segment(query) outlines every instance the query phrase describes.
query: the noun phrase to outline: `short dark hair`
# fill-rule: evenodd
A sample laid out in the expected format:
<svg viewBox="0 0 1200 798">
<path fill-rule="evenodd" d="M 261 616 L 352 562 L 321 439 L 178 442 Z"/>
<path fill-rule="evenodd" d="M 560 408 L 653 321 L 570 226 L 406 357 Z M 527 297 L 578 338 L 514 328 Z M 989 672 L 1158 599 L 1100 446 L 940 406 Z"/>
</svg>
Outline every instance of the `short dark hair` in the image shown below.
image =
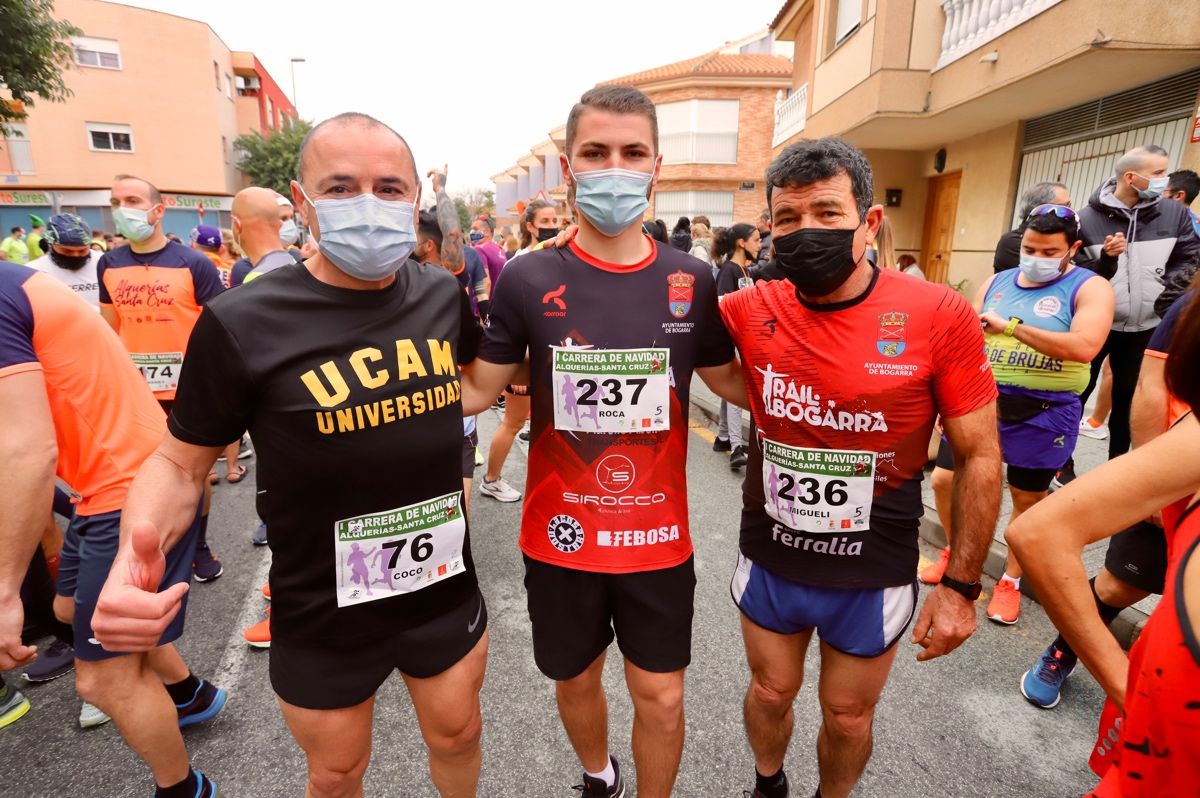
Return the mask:
<svg viewBox="0 0 1200 798">
<path fill-rule="evenodd" d="M 343 124 L 355 123 L 362 127 L 381 127 L 389 131 L 401 141 L 408 151 L 413 162 L 414 174 L 414 180 L 418 187 L 420 182 L 416 167 L 415 157 L 406 140 L 394 129 L 370 115 L 359 112 L 344 112 L 323 121 L 313 127 L 307 132 L 300 145 L 297 166 L 297 180 L 302 183 L 305 164 L 305 154 L 311 140 L 321 128 L 332 123 Z"/>
<path fill-rule="evenodd" d="M 1114 165 L 1114 174 L 1119 178 L 1128 171 L 1136 172 L 1144 167 L 1148 156 L 1170 157 L 1168 151 L 1159 145 L 1153 144 L 1146 144 L 1133 148 L 1118 158 Z"/>
<path fill-rule="evenodd" d="M 418 217 L 418 233 L 420 237 L 425 240 L 432 240 L 440 253 L 443 242 L 443 235 L 436 214 L 436 208 L 433 209 L 420 211 Z"/>
<path fill-rule="evenodd" d="M 686 232 L 690 232 L 691 226 L 690 220 L 685 216 L 681 216 L 677 221 L 672 232 L 678 232 L 682 231 Z"/>
<path fill-rule="evenodd" d="M 1200 193 L 1200 176 L 1194 171 L 1185 169 L 1174 172 L 1169 175 L 1167 191 L 1171 193 L 1178 191 L 1183 191 L 1185 195 L 1185 203 L 1191 205 Z"/>
<path fill-rule="evenodd" d="M 818 139 L 802 139 L 784 149 L 766 170 L 767 198 L 770 204 L 774 188 L 799 187 L 844 174 L 850 179 L 851 187 L 861 222 L 865 221 L 867 213 L 873 203 L 873 173 L 869 162 L 861 151 L 841 138 L 825 137 Z"/>
<path fill-rule="evenodd" d="M 1073 245 L 1080 239 L 1080 231 L 1077 217 L 1063 218 L 1054 213 L 1048 213 L 1040 215 L 1029 216 L 1020 227 L 1020 231 L 1023 235 L 1026 230 L 1031 230 L 1044 234 L 1050 234 L 1061 233 L 1065 236 L 1068 247 Z"/>
<path fill-rule="evenodd" d="M 704 215 L 697 215 L 692 218 L 692 224 L 703 224 L 711 229 L 711 223 L 708 217 Z"/>
<path fill-rule="evenodd" d="M 1057 189 L 1061 188 L 1066 190 L 1067 186 L 1063 183 L 1051 181 L 1044 181 L 1031 186 L 1021 195 L 1020 202 L 1019 217 L 1023 222 L 1033 209 L 1041 205 L 1054 202 Z"/>
<path fill-rule="evenodd" d="M 125 180 L 136 180 L 145 184 L 149 191 L 151 199 L 154 204 L 159 204 L 163 202 L 161 193 L 157 187 L 149 181 L 143 178 L 129 174 L 119 174 L 114 177 L 114 182 Z"/>
<path fill-rule="evenodd" d="M 616 85 L 606 85 L 593 88 L 584 93 L 578 102 L 572 108 L 567 119 L 565 145 L 566 155 L 570 156 L 577 132 L 579 121 L 586 110 L 600 110 L 620 114 L 637 114 L 645 116 L 650 121 L 652 144 L 656 155 L 659 148 L 657 117 L 655 105 L 643 92 L 630 86 Z"/>
<path fill-rule="evenodd" d="M 22 231 L 22 227 L 18 225 L 11 228 L 10 232 L 11 234 L 15 234 Z"/>
</svg>

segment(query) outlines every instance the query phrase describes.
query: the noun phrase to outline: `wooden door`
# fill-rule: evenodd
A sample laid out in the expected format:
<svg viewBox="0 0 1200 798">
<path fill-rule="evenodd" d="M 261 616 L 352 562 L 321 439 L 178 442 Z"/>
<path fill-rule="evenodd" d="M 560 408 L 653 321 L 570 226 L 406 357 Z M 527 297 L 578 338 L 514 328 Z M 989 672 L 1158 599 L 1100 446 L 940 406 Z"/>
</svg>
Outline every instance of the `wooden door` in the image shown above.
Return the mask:
<svg viewBox="0 0 1200 798">
<path fill-rule="evenodd" d="M 932 282 L 947 282 L 953 243 L 961 176 L 960 172 L 930 178 L 922 247 L 922 267 L 927 279 Z"/>
</svg>

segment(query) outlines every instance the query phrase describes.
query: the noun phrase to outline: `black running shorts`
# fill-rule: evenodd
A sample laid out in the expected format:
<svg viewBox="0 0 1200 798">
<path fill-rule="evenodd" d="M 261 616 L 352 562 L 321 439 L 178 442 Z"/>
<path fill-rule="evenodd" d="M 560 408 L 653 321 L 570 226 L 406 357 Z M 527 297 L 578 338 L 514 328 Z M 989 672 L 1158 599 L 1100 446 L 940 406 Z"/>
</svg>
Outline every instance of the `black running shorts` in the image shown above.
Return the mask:
<svg viewBox="0 0 1200 798">
<path fill-rule="evenodd" d="M 465 657 L 481 639 L 487 626 L 487 613 L 482 594 L 477 592 L 470 600 L 419 626 L 381 630 L 378 639 L 331 647 L 318 647 L 310 644 L 273 639 L 270 650 L 270 676 L 273 689 L 282 700 L 294 706 L 319 710 L 352 707 L 371 697 L 395 669 L 412 678 L 429 678 L 444 672 Z"/>
<path fill-rule="evenodd" d="M 1043 492 L 1048 490 L 1057 469 L 1028 468 L 1007 464 L 1006 480 L 1011 487 L 1028 492 Z M 940 443 L 935 463 L 938 468 L 953 471 L 955 467 L 952 450 L 947 440 L 943 437 Z"/>
<path fill-rule="evenodd" d="M 1110 538 L 1105 558 L 1105 568 L 1116 577 L 1140 589 L 1156 594 L 1163 593 L 1167 564 L 1166 538 L 1163 529 L 1144 520 Z"/>
<path fill-rule="evenodd" d="M 535 663 L 547 677 L 565 681 L 581 674 L 616 639 L 622 654 L 637 667 L 650 672 L 667 673 L 683 669 L 689 665 L 695 584 L 694 557 L 672 568 L 624 574 L 600 573 L 570 569 L 525 557 L 525 583 L 532 626 Z"/>
<path fill-rule="evenodd" d="M 475 452 L 478 445 L 478 435 L 477 431 L 473 431 L 470 435 L 463 435 L 462 458 L 462 475 L 463 479 L 472 479 L 476 468 L 475 459 Z"/>
</svg>

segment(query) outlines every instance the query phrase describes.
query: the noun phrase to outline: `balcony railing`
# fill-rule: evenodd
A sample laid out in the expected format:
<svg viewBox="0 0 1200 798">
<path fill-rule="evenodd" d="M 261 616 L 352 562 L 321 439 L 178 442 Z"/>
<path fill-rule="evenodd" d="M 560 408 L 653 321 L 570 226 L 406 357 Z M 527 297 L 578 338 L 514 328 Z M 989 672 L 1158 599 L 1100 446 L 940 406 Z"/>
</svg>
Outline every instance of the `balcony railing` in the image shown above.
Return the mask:
<svg viewBox="0 0 1200 798">
<path fill-rule="evenodd" d="M 808 84 L 806 83 L 784 99 L 781 94 L 777 94 L 774 113 L 774 131 L 772 141 L 772 147 L 776 147 L 794 135 L 804 130 L 805 126 L 808 100 Z"/>
<path fill-rule="evenodd" d="M 940 56 L 934 71 L 946 66 L 1062 1 L 1060 0 L 943 0 L 942 5 L 946 18 Z"/>
</svg>

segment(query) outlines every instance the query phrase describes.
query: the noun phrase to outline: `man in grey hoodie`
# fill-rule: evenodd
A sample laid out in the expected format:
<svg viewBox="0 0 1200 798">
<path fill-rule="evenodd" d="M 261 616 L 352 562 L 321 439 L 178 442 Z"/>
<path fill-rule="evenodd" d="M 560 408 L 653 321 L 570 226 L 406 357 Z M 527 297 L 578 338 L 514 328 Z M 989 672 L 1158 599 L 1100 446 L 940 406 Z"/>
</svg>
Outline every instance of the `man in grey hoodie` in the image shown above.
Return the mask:
<svg viewBox="0 0 1200 798">
<path fill-rule="evenodd" d="M 1162 198 L 1168 182 L 1168 152 L 1155 144 L 1133 148 L 1115 162 L 1115 175 L 1099 187 L 1079 214 L 1083 244 L 1075 262 L 1110 278 L 1117 299 L 1113 328 L 1101 352 L 1093 359 L 1091 383 L 1080 398 L 1085 404 L 1094 387 L 1105 356 L 1109 356 L 1113 373 L 1112 410 L 1110 421 L 1109 458 L 1117 456 L 1130 449 L 1130 408 L 1145 347 L 1160 319 L 1153 308 L 1167 278 L 1186 268 L 1200 256 L 1200 244 L 1183 205 Z"/>
</svg>

